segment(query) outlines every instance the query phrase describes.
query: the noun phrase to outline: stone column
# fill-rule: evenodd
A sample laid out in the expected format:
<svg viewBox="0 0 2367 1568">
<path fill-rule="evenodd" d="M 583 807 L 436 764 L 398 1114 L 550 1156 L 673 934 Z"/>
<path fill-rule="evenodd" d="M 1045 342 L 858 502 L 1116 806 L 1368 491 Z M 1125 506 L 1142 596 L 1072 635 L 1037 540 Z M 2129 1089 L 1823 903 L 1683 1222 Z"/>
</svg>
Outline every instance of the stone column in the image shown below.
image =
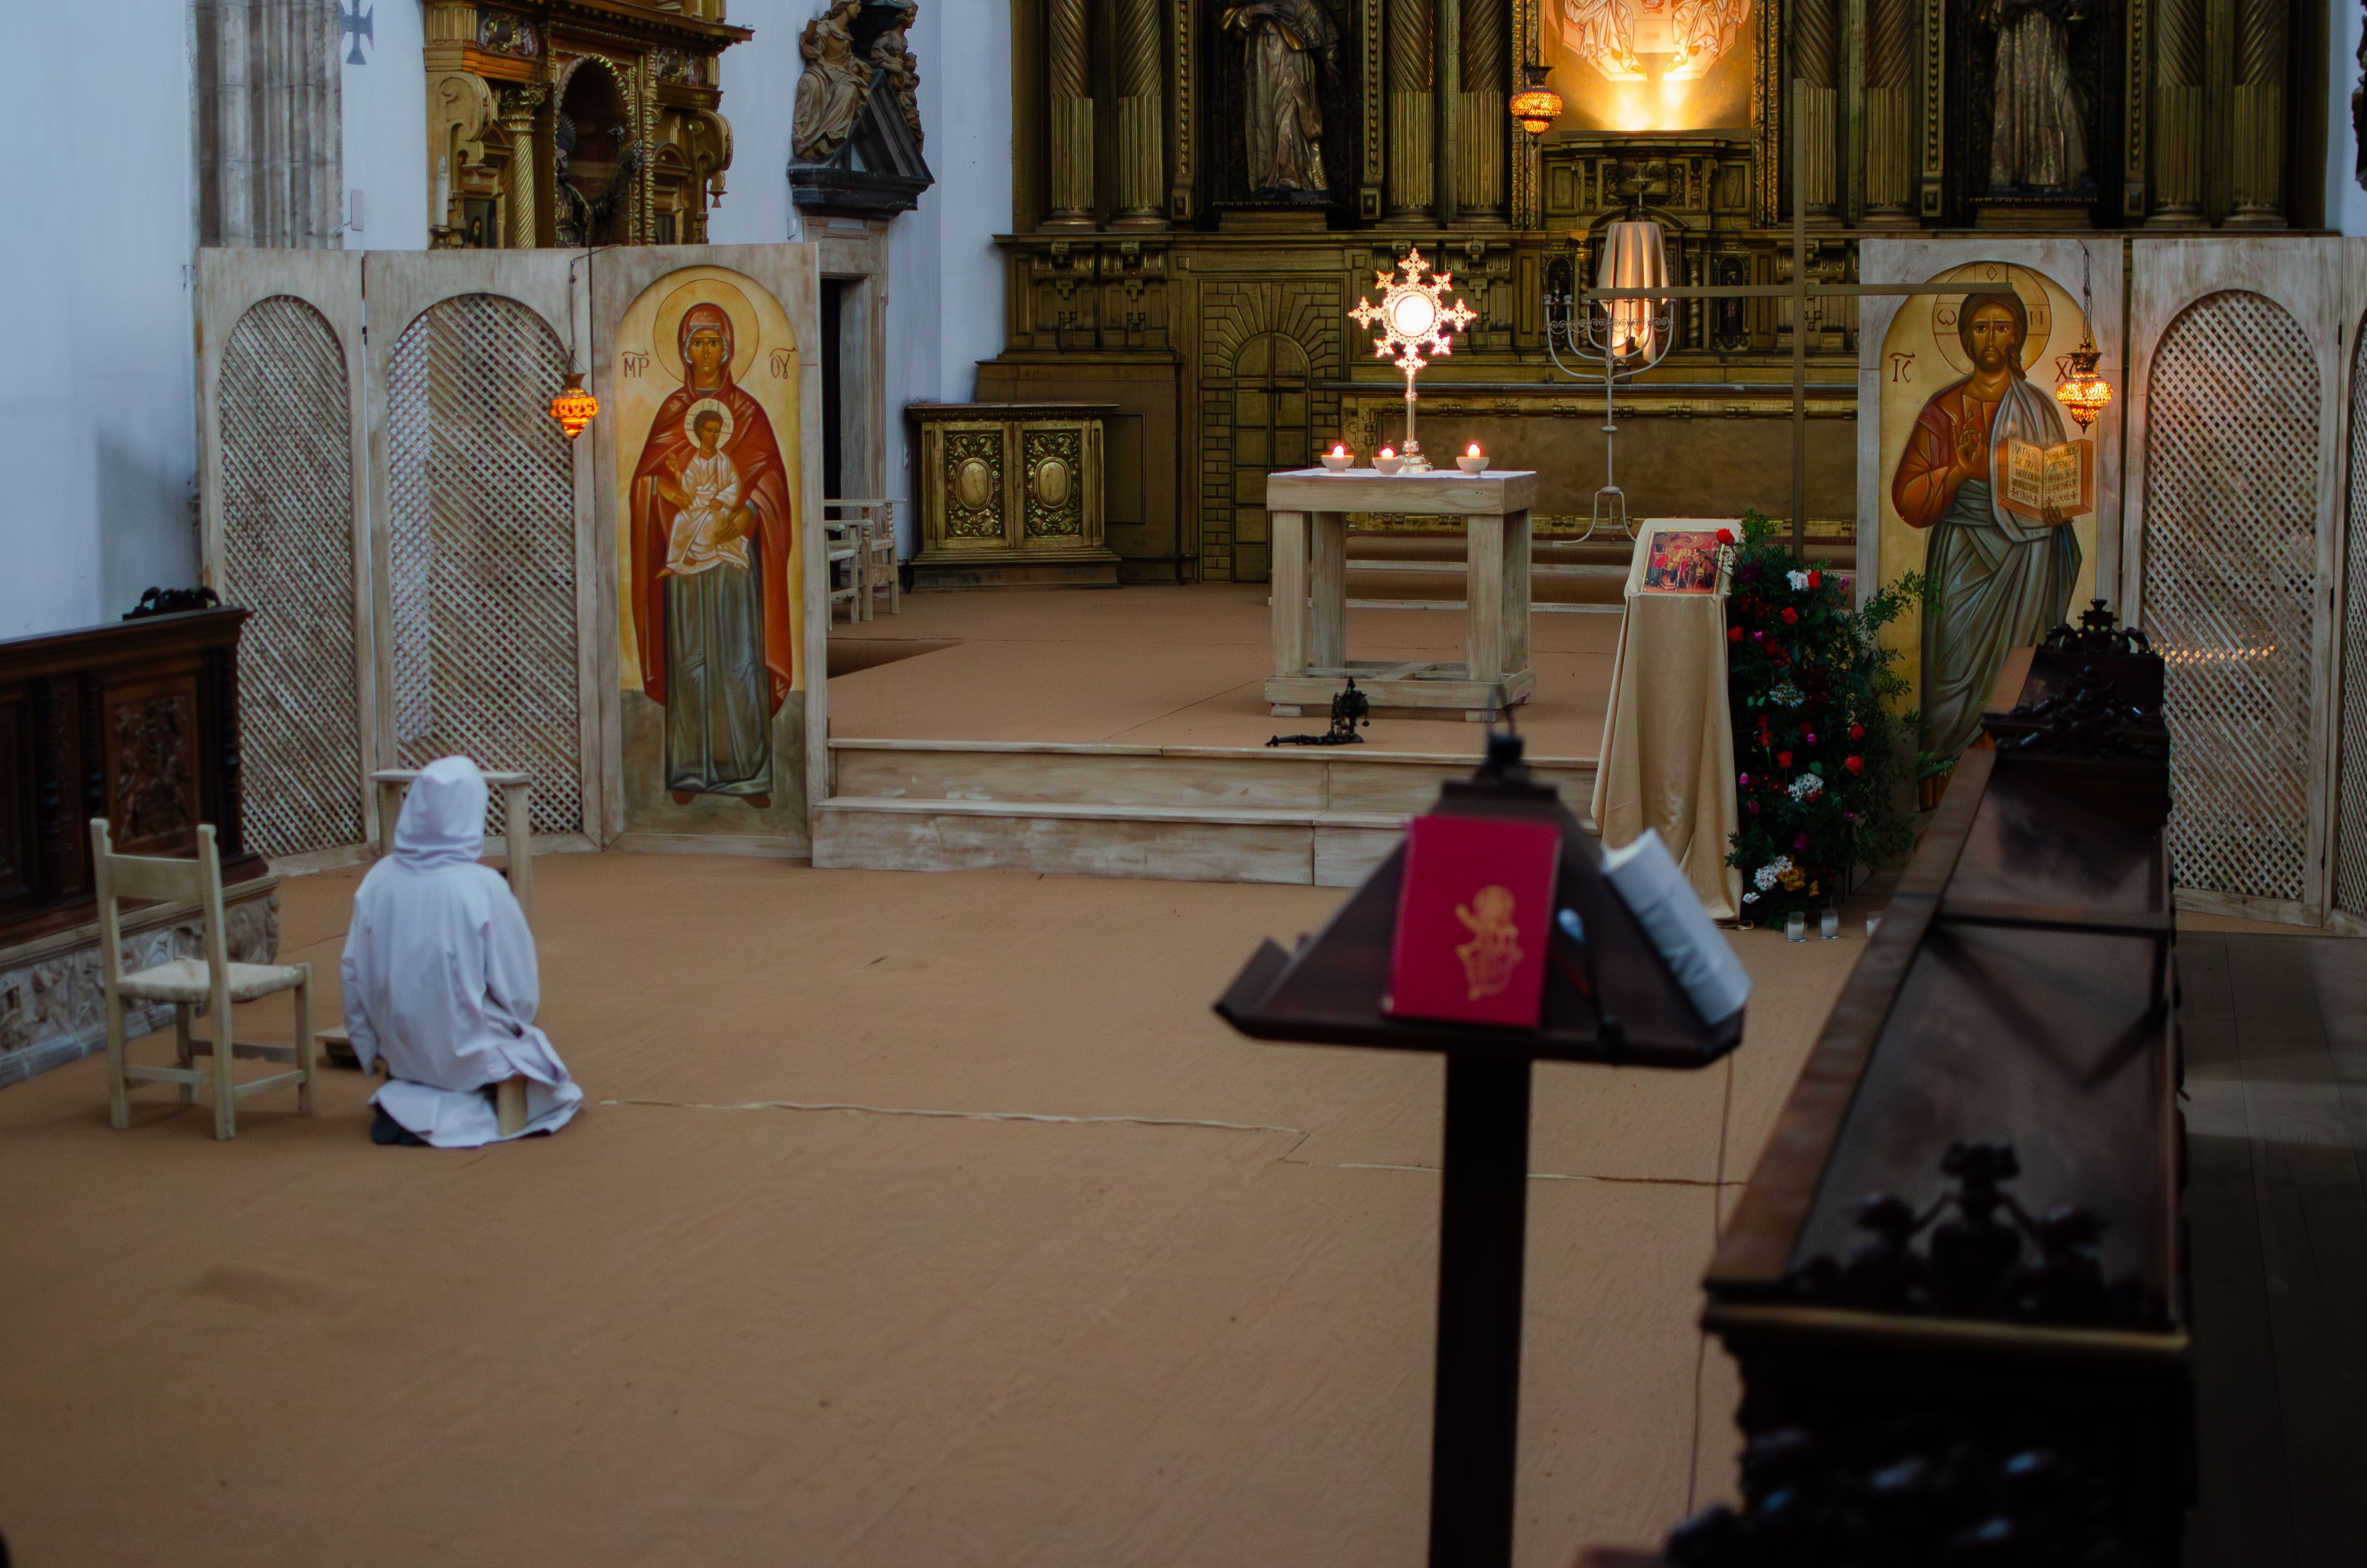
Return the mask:
<svg viewBox="0 0 2367 1568">
<path fill-rule="evenodd" d="M 1811 225 L 1838 222 L 1838 155 L 1839 10 L 1837 0 L 1796 0 L 1794 11 L 1794 53 L 1791 74 L 1804 83 L 1792 109 L 1803 117 L 1806 167 L 1794 171 L 1795 199 L 1805 201 L 1806 220 Z M 1793 141 L 1787 129 L 1785 143 L 1788 150 Z"/>
<path fill-rule="evenodd" d="M 1433 85 L 1433 6 L 1430 0 L 1390 0 L 1386 36 L 1388 199 L 1391 216 L 1427 215 L 1432 208 L 1434 173 Z"/>
<path fill-rule="evenodd" d="M 1161 206 L 1164 182 L 1163 102 L 1160 65 L 1160 18 L 1158 0 L 1116 0 L 1118 212 L 1112 227 L 1149 229 L 1165 227 Z"/>
<path fill-rule="evenodd" d="M 2152 181 L 2157 198 L 2156 210 L 2146 220 L 2148 227 L 2197 227 L 2205 225 L 2203 142 L 2207 89 L 2204 77 L 2207 28 L 2205 0 L 2154 0 L 2153 18 L 2156 40 L 2152 113 Z"/>
<path fill-rule="evenodd" d="M 2226 227 L 2282 228 L 2288 223 L 2283 209 L 2284 112 L 2290 12 L 2288 0 L 2238 0 L 2236 17 L 2236 67 L 2232 92 L 2233 210 L 2225 220 Z"/>
<path fill-rule="evenodd" d="M 536 110 L 545 95 L 540 87 L 518 87 L 502 93 L 500 122 L 511 143 L 505 176 L 506 217 L 504 248 L 528 249 L 537 246 L 537 153 L 534 133 Z"/>
<path fill-rule="evenodd" d="M 1915 126 L 1912 112 L 1912 84 L 1915 58 L 1916 13 L 1913 0 L 1868 0 L 1864 104 L 1865 130 L 1865 228 L 1916 228 Z"/>
<path fill-rule="evenodd" d="M 343 227 L 339 124 L 341 85 L 335 0 L 195 0 L 199 243 L 227 246 L 334 247 Z"/>
<path fill-rule="evenodd" d="M 1094 125 L 1087 0 L 1048 0 L 1046 7 L 1050 210 L 1045 226 L 1089 228 L 1094 224 Z"/>
<path fill-rule="evenodd" d="M 1460 70 L 1455 165 L 1460 218 L 1485 222 L 1500 221 L 1505 212 L 1507 189 L 1509 38 L 1508 0 L 1460 0 Z"/>
</svg>

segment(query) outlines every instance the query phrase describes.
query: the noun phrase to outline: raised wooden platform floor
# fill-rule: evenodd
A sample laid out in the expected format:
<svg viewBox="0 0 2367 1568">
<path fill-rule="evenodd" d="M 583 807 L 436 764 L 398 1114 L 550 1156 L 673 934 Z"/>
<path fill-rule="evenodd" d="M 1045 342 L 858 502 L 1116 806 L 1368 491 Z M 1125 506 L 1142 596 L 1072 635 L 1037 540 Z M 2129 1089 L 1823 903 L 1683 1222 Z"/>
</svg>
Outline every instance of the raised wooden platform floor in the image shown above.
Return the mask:
<svg viewBox="0 0 2367 1568">
<path fill-rule="evenodd" d="M 1428 805 L 1442 778 L 1469 773 L 1485 744 L 1482 727 L 1454 717 L 1376 719 L 1354 747 L 1268 747 L 1274 733 L 1323 731 L 1324 719 L 1275 720 L 1262 696 L 1271 647 L 1262 584 L 1073 593 L 909 596 L 904 615 L 832 629 L 842 674 L 830 682 L 832 791 L 816 812 L 815 863 L 821 867 L 911 869 L 1011 869 L 1086 875 L 1353 885 L 1389 849 L 1406 818 Z M 1517 714 L 1534 764 L 1585 815 L 1618 623 L 1611 617 L 1569 617 L 1536 623 L 1537 694 Z M 1350 647 L 1357 655 L 1452 657 L 1460 651 L 1461 616 L 1433 610 L 1350 611 Z"/>
</svg>

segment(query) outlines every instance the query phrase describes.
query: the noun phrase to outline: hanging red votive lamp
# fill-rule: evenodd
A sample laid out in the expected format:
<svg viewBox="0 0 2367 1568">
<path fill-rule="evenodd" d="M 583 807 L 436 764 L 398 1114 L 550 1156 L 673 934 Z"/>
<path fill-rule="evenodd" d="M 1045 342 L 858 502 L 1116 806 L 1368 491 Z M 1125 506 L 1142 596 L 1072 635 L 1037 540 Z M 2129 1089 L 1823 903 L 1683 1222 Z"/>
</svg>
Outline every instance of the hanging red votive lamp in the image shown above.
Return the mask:
<svg viewBox="0 0 2367 1568">
<path fill-rule="evenodd" d="M 599 405 L 595 396 L 583 388 L 584 374 L 572 373 L 565 378 L 565 386 L 552 397 L 549 411 L 570 440 L 574 439 L 599 412 Z"/>
</svg>

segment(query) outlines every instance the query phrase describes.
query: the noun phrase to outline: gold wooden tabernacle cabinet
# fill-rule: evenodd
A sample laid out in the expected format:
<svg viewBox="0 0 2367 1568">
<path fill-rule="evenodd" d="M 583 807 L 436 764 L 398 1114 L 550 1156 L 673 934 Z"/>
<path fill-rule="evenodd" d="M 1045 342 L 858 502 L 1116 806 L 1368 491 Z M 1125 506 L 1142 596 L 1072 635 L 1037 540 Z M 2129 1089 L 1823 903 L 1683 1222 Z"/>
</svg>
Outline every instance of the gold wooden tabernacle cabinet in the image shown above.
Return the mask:
<svg viewBox="0 0 2367 1568">
<path fill-rule="evenodd" d="M 1116 586 L 1120 557 L 1104 544 L 1104 420 L 1116 404 L 1042 403 L 916 403 L 908 410 L 918 426 L 921 472 L 921 549 L 913 562 L 914 589 L 1059 585 Z"/>
</svg>

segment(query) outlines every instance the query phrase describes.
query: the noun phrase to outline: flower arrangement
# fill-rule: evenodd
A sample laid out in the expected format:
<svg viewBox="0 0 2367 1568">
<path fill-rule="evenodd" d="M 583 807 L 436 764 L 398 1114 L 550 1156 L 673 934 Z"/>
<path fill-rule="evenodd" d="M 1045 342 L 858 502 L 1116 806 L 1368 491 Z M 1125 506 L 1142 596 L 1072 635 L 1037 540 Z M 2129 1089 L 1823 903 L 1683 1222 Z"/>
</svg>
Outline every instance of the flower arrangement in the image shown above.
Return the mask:
<svg viewBox="0 0 2367 1568">
<path fill-rule="evenodd" d="M 1734 548 L 1727 636 L 1739 821 L 1727 860 L 1744 875 L 1742 919 L 1754 924 L 1780 923 L 1792 911 L 1810 912 L 1839 902 L 1852 869 L 1897 858 L 1912 844 L 1912 826 L 1899 808 L 1899 736 L 1917 732 L 1917 715 L 1892 711 L 1909 684 L 1889 666 L 1898 655 L 1879 646 L 1879 630 L 1919 600 L 1922 586 L 1911 574 L 1854 607 L 1849 579 L 1795 561 L 1764 515 L 1750 511 Z"/>
</svg>

